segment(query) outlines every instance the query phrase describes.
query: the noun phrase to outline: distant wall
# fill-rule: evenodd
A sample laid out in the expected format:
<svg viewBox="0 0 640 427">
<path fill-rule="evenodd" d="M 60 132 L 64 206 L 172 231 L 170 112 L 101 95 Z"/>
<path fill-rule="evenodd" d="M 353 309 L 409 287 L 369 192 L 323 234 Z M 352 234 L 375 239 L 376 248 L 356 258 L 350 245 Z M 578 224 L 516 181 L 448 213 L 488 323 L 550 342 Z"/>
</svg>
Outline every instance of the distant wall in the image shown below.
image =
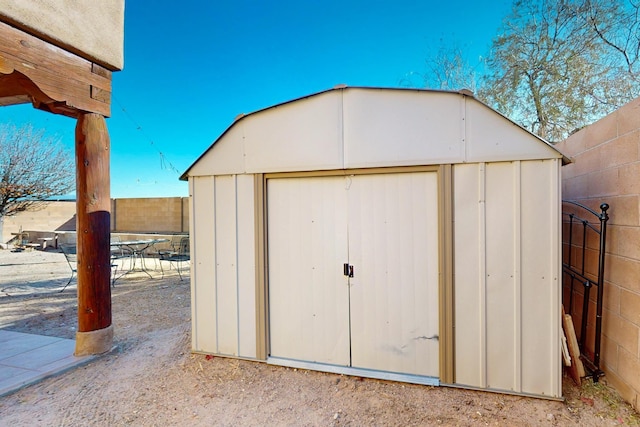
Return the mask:
<svg viewBox="0 0 640 427">
<path fill-rule="evenodd" d="M 70 231 L 75 230 L 76 226 L 75 222 L 76 206 L 75 200 L 69 201 L 57 201 L 49 203 L 45 208 L 40 210 L 23 212 L 14 216 L 5 218 L 2 233 L 2 243 L 5 243 L 14 237 L 11 233 L 17 233 L 21 227 L 23 231 L 31 230 L 38 231 Z"/>
<path fill-rule="evenodd" d="M 179 233 L 188 232 L 188 198 L 173 197 L 175 198 L 134 198 L 112 199 L 111 204 L 111 230 L 119 232 L 146 232 Z"/>
<path fill-rule="evenodd" d="M 640 408 L 640 97 L 615 112 L 573 135 L 556 147 L 572 158 L 573 163 L 563 167 L 563 199 L 578 201 L 598 212 L 600 203 L 604 202 L 610 205 L 610 218 L 606 246 L 603 324 L 601 358 L 606 378 L 636 410 Z"/>
<path fill-rule="evenodd" d="M 115 232 L 128 233 L 163 233 L 167 234 L 188 233 L 189 229 L 188 220 L 188 198 L 168 198 L 111 199 L 111 230 Z M 8 242 L 18 230 L 29 231 L 54 232 L 59 231 L 76 231 L 76 201 L 56 201 L 48 204 L 45 209 L 29 212 L 24 212 L 12 217 L 5 218 L 2 236 L 2 243 Z"/>
</svg>

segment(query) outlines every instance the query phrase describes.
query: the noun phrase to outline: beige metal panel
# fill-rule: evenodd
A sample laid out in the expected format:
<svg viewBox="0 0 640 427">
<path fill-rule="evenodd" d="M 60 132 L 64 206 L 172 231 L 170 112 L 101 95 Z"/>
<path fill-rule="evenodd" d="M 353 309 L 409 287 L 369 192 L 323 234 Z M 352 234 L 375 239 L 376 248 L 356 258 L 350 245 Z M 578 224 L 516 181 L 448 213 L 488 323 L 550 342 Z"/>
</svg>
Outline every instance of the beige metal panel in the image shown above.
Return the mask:
<svg viewBox="0 0 640 427">
<path fill-rule="evenodd" d="M 339 177 L 323 178 L 303 178 L 271 179 L 267 180 L 269 279 L 270 354 L 274 357 L 348 366 L 350 361 L 349 348 L 349 310 L 348 281 L 343 275 L 343 264 L 347 262 L 347 239 L 345 178 Z"/>
<path fill-rule="evenodd" d="M 561 397 L 561 373 L 559 343 L 560 317 L 559 310 L 561 273 L 558 248 L 560 239 L 559 226 L 560 219 L 558 185 L 559 160 L 522 162 L 521 170 L 522 218 L 522 307 L 521 331 L 522 339 L 522 391 L 527 393 L 557 397 Z"/>
<path fill-rule="evenodd" d="M 192 320 L 192 343 L 194 351 L 218 353 L 216 330 L 217 326 L 216 310 L 217 302 L 215 288 L 216 288 L 215 251 L 216 231 L 214 226 L 215 196 L 214 181 L 213 177 L 190 178 L 191 188 L 191 210 L 193 229 L 198 231 L 191 234 L 191 243 L 193 247 L 191 264 Z"/>
<path fill-rule="evenodd" d="M 0 0 L 0 21 L 8 22 L 58 46 L 64 48 L 85 58 L 99 63 L 112 70 L 121 70 L 124 65 L 124 0 L 79 1 L 75 0 Z"/>
<path fill-rule="evenodd" d="M 473 98 L 466 98 L 466 150 L 465 161 L 470 163 L 475 162 L 492 162 L 518 160 L 562 158 L 562 154 L 533 135 Z"/>
<path fill-rule="evenodd" d="M 518 336 L 516 320 L 519 315 L 519 301 L 516 297 L 517 288 L 516 277 L 519 273 L 515 257 L 516 229 L 516 199 L 519 195 L 514 187 L 514 164 L 510 162 L 487 164 L 485 172 L 486 247 L 486 316 L 487 388 L 518 391 L 517 386 L 518 373 L 516 364 L 520 349 L 515 345 Z"/>
<path fill-rule="evenodd" d="M 237 231 L 236 203 L 237 197 L 237 190 L 236 185 L 237 179 L 236 175 L 215 176 L 215 232 L 216 238 L 215 242 L 216 284 L 216 307 L 217 325 L 218 353 L 227 355 L 238 356 L 238 300 Z"/>
<path fill-rule="evenodd" d="M 459 163 L 464 160 L 464 144 L 461 132 L 461 107 L 464 101 L 462 95 L 434 92 L 402 91 L 392 91 L 376 89 L 357 89 L 346 91 L 344 97 L 344 128 L 345 168 Z"/>
<path fill-rule="evenodd" d="M 455 383 L 482 388 L 486 388 L 486 353 L 485 320 L 486 312 L 484 303 L 486 288 L 485 260 L 484 177 L 485 164 L 461 164 L 453 166 L 454 207 L 453 211 L 454 223 L 454 336 L 454 361 Z"/>
<path fill-rule="evenodd" d="M 439 320 L 438 187 L 437 172 L 375 175 L 361 175 L 348 178 L 349 220 L 349 257 L 354 269 L 354 277 L 350 279 L 351 301 L 352 367 L 435 377 L 439 376 Z"/>
<path fill-rule="evenodd" d="M 251 115 L 242 121 L 245 137 L 246 172 L 253 173 L 339 169 L 343 167 L 342 126 L 342 93 L 338 91 L 331 91 L 287 104 L 283 104 Z"/>
<path fill-rule="evenodd" d="M 255 245 L 256 241 L 255 230 L 255 208 L 254 179 L 253 175 L 238 175 L 237 180 L 237 207 L 236 211 L 237 219 L 237 255 L 238 277 L 237 285 L 238 303 L 238 355 L 247 358 L 257 358 L 256 341 L 256 264 Z"/>
<path fill-rule="evenodd" d="M 212 149 L 206 152 L 193 166 L 189 172 L 189 176 L 204 176 L 234 174 L 241 174 L 245 172 L 244 147 L 244 139 L 243 122 L 238 122 L 226 131 L 223 137 L 216 141 Z"/>
<path fill-rule="evenodd" d="M 253 173 L 295 172 L 360 168 L 449 164 L 563 158 L 557 150 L 472 97 L 450 92 L 365 88 L 347 88 L 325 92 L 268 108 L 248 115 L 240 119 L 220 137 L 210 150 L 188 169 L 184 176 L 248 172 Z"/>
<path fill-rule="evenodd" d="M 474 387 L 552 397 L 561 397 L 561 370 L 559 352 L 560 251 L 559 170 L 561 159 L 543 160 L 454 165 L 454 181 L 455 333 L 455 383 Z"/>
</svg>

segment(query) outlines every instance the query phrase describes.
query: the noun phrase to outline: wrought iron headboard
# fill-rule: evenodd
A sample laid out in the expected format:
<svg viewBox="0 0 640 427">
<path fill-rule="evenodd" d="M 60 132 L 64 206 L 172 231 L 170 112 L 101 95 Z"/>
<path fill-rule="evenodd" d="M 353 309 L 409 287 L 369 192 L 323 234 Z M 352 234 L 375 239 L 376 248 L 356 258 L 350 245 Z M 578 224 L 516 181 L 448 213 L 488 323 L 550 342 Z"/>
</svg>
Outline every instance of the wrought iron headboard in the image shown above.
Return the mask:
<svg viewBox="0 0 640 427">
<path fill-rule="evenodd" d="M 600 369 L 600 356 L 605 262 L 606 234 L 609 204 L 601 203 L 599 213 L 577 202 L 571 201 L 563 201 L 563 203 L 574 207 L 567 213 L 563 207 L 563 231 L 565 223 L 568 228 L 568 241 L 565 241 L 563 232 L 563 252 L 567 250 L 566 257 L 563 255 L 563 276 L 569 280 L 563 280 L 563 286 L 569 286 L 569 302 L 568 313 L 574 313 L 574 287 L 577 282 L 583 286 L 583 305 L 581 315 L 579 343 L 582 358 L 595 383 L 604 372 Z M 593 285 L 597 286 L 595 328 L 595 336 L 593 350 L 593 357 L 589 358 L 586 351 L 587 328 L 590 296 L 590 290 Z M 595 276 L 586 271 L 586 255 L 589 230 L 597 234 L 599 239 L 597 272 Z M 581 238 L 581 243 L 575 244 L 574 239 L 574 232 Z M 580 217 L 575 211 L 591 219 L 591 220 Z M 580 256 L 574 263 L 574 255 Z M 581 252 L 578 254 L 574 254 L 573 250 Z"/>
</svg>

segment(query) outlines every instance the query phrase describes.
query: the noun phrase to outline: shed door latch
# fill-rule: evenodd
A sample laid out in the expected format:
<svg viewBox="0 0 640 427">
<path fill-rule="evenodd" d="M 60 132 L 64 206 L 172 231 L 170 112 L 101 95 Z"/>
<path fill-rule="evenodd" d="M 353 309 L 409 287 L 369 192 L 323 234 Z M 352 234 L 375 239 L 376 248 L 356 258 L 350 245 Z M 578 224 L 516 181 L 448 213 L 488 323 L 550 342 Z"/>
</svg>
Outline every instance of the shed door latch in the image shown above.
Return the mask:
<svg viewBox="0 0 640 427">
<path fill-rule="evenodd" d="M 354 268 L 353 266 L 348 264 L 349 263 L 345 263 L 344 265 L 343 263 L 343 274 L 351 278 L 354 277 Z"/>
</svg>

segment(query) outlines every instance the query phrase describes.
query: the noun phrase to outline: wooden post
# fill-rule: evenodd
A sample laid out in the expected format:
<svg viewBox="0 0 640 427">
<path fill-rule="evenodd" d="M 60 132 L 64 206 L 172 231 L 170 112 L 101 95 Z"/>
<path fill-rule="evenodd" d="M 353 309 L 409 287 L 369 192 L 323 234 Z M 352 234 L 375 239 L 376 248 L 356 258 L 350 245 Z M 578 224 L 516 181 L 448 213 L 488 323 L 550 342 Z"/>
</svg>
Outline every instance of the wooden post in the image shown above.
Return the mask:
<svg viewBox="0 0 640 427">
<path fill-rule="evenodd" d="M 103 353 L 111 349 L 113 337 L 110 284 L 111 271 L 110 262 L 110 141 L 104 116 L 94 113 L 79 114 L 76 130 L 76 148 L 77 245 L 78 261 L 77 269 L 78 285 L 78 327 L 75 352 L 76 356 Z"/>
</svg>

